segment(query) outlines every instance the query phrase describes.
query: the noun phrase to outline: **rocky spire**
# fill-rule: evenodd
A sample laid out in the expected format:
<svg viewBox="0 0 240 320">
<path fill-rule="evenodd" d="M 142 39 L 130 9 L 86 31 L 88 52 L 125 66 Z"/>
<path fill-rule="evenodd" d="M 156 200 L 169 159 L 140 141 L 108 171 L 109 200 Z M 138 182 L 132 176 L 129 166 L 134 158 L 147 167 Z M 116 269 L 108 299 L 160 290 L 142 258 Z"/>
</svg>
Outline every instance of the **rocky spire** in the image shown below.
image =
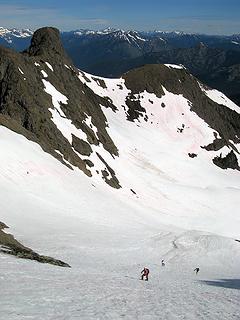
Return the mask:
<svg viewBox="0 0 240 320">
<path fill-rule="evenodd" d="M 30 56 L 43 56 L 54 57 L 55 59 L 59 56 L 63 57 L 69 60 L 62 45 L 60 37 L 60 33 L 58 29 L 51 27 L 43 27 L 34 32 L 31 42 L 31 44 L 27 52 Z"/>
</svg>

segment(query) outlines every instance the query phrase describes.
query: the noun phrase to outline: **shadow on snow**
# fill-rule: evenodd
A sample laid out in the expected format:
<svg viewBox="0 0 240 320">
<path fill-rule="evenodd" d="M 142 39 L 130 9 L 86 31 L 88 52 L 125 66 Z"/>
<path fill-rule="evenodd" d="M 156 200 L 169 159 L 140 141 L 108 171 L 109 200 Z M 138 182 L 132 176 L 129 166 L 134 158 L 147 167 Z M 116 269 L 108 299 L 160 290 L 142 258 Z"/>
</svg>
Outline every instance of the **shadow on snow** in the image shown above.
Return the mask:
<svg viewBox="0 0 240 320">
<path fill-rule="evenodd" d="M 211 286 L 221 287 L 226 288 L 236 289 L 240 290 L 240 279 L 220 279 L 216 280 L 212 280 L 214 281 L 206 280 L 202 280 L 201 282 Z"/>
</svg>

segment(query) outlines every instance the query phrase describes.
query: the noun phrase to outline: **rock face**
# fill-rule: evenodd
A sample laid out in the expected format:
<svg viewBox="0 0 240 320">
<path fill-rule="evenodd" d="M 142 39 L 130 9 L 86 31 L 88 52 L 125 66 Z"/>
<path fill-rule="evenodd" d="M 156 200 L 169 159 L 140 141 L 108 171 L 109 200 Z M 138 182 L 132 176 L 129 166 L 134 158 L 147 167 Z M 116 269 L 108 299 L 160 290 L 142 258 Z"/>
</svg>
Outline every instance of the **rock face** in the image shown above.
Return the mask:
<svg viewBox="0 0 240 320">
<path fill-rule="evenodd" d="M 63 267 L 71 267 L 68 264 L 60 260 L 55 259 L 51 257 L 40 255 L 29 248 L 28 248 L 24 246 L 15 239 L 12 235 L 8 234 L 7 234 L 2 230 L 8 228 L 4 223 L 0 222 L 0 253 L 8 254 L 13 255 L 19 258 L 29 259 L 31 260 L 35 260 L 42 263 L 47 263 Z"/>
<path fill-rule="evenodd" d="M 44 150 L 52 155 L 69 167 L 75 166 L 82 170 L 86 175 L 91 176 L 91 172 L 87 167 L 80 154 L 74 150 L 72 139 L 67 139 L 58 129 L 56 125 L 52 120 L 52 113 L 55 112 L 61 117 L 67 118 L 77 128 L 81 128 L 87 137 L 88 143 L 98 145 L 100 142 L 106 150 L 114 156 L 118 154 L 117 148 L 106 131 L 106 119 L 101 109 L 100 104 L 107 107 L 112 107 L 110 102 L 103 98 L 98 97 L 88 88 L 80 82 L 77 76 L 78 70 L 73 67 L 71 61 L 66 55 L 60 41 L 59 31 L 54 28 L 42 28 L 35 32 L 32 39 L 30 48 L 23 53 L 17 53 L 9 49 L 0 48 L 0 123 L 17 132 L 24 135 L 29 139 L 39 144 Z M 47 91 L 47 85 L 56 90 L 66 97 L 66 104 L 60 102 L 62 113 L 53 105 L 53 100 L 51 96 Z M 92 124 L 96 127 L 96 133 L 88 126 L 86 125 L 85 121 L 90 115 Z"/>
<path fill-rule="evenodd" d="M 80 139 L 74 135 L 72 136 L 73 140 L 72 143 L 73 147 L 76 151 L 82 155 L 88 156 L 92 153 L 92 149 L 88 142 L 84 141 L 85 140 Z"/>
<path fill-rule="evenodd" d="M 28 55 L 33 56 L 40 56 L 49 58 L 50 57 L 54 57 L 57 61 L 59 57 L 61 61 L 63 58 L 67 60 L 70 62 L 66 55 L 61 42 L 60 39 L 60 35 L 58 29 L 54 28 L 49 28 L 45 28 L 39 29 L 35 32 L 33 37 L 31 41 L 31 44 L 28 50 L 25 51 Z"/>
<path fill-rule="evenodd" d="M 224 169 L 230 168 L 233 169 L 240 170 L 239 163 L 238 165 L 238 160 L 234 152 L 232 151 L 229 153 L 224 157 L 223 158 L 221 154 L 220 157 L 217 157 L 213 159 L 214 164 L 215 164 L 221 168 Z"/>
<path fill-rule="evenodd" d="M 186 69 L 169 68 L 164 65 L 146 65 L 146 66 L 133 70 L 125 74 L 124 77 L 127 88 L 131 90 L 132 94 L 138 94 L 145 90 L 150 93 L 153 93 L 160 97 L 164 95 L 164 91 L 163 87 L 174 94 L 181 94 L 191 102 L 191 110 L 197 114 L 202 119 L 212 128 L 218 132 L 221 137 L 222 145 L 231 145 L 230 139 L 231 140 L 236 143 L 240 143 L 240 114 L 235 111 L 230 109 L 224 105 L 220 105 L 207 97 L 199 85 L 199 83 L 196 78 L 191 75 Z M 135 113 L 132 119 L 145 115 L 141 112 L 136 112 L 140 109 L 134 107 Z M 139 101 L 133 101 L 139 105 Z"/>
</svg>

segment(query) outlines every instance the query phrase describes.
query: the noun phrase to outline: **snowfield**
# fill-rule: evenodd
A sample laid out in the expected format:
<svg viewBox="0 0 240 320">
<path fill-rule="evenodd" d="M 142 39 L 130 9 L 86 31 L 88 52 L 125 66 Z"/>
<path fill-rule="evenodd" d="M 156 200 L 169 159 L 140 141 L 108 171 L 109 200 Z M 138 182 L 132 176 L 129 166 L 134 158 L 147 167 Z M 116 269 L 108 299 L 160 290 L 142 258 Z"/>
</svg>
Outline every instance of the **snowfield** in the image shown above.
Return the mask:
<svg viewBox="0 0 240 320">
<path fill-rule="evenodd" d="M 141 104 L 146 108 L 149 120 L 137 122 L 126 121 L 126 96 L 128 92 L 123 79 L 104 79 L 107 88 L 102 87 L 89 75 L 85 74 L 91 81 L 87 82 L 79 72 L 79 79 L 101 96 L 108 96 L 118 108 L 117 112 L 102 107 L 108 122 L 108 132 L 119 150 L 119 157 L 114 158 L 99 145 L 93 148 L 94 152 L 89 158 L 95 164 L 91 179 L 77 169 L 71 170 L 45 152 L 36 144 L 0 125 L 0 151 L 1 220 L 10 227 L 9 232 L 25 245 L 40 253 L 60 259 L 70 264 L 72 269 L 51 266 L 0 254 L 0 319 L 14 320 L 31 319 L 37 320 L 102 319 L 211 319 L 240 319 L 240 241 L 240 217 L 238 210 L 240 206 L 240 173 L 234 169 L 223 170 L 213 164 L 211 159 L 220 153 L 227 154 L 229 149 L 208 152 L 200 147 L 213 141 L 214 131 L 191 111 L 188 101 L 182 95 L 178 96 L 166 91 L 161 99 L 147 92 L 141 93 Z M 83 132 L 75 127 L 61 110 L 60 101 L 67 104 L 67 98 L 55 89 L 47 80 L 43 80 L 46 92 L 50 94 L 53 102 L 52 119 L 61 132 L 71 140 L 71 132 L 85 139 Z M 96 156 L 97 151 L 115 171 L 122 187 L 118 190 L 109 187 L 95 171 L 104 169 L 103 163 Z M 140 273 L 144 266 L 150 269 L 149 282 L 140 280 Z M 197 153 L 197 158 L 190 158 L 187 153 Z M 193 270 L 197 267 L 201 269 L 197 276 Z M 161 266 L 161 259 L 165 259 L 166 267 Z M 91 118 L 87 117 L 85 121 L 90 126 Z"/>
</svg>

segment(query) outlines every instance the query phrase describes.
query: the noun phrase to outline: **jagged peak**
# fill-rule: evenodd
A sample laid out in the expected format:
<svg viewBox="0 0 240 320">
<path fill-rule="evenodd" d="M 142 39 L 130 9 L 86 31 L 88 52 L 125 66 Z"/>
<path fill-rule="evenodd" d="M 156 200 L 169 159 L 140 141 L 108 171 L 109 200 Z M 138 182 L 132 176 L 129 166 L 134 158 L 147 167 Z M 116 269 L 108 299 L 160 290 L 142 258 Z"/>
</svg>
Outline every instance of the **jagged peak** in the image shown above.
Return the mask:
<svg viewBox="0 0 240 320">
<path fill-rule="evenodd" d="M 60 33 L 58 29 L 57 28 L 49 27 L 44 27 L 35 31 L 32 38 L 30 47 L 27 51 L 31 56 L 46 55 L 50 56 L 54 55 L 66 57 L 66 54 L 64 49 L 63 48 L 62 43 L 60 37 Z"/>
</svg>

